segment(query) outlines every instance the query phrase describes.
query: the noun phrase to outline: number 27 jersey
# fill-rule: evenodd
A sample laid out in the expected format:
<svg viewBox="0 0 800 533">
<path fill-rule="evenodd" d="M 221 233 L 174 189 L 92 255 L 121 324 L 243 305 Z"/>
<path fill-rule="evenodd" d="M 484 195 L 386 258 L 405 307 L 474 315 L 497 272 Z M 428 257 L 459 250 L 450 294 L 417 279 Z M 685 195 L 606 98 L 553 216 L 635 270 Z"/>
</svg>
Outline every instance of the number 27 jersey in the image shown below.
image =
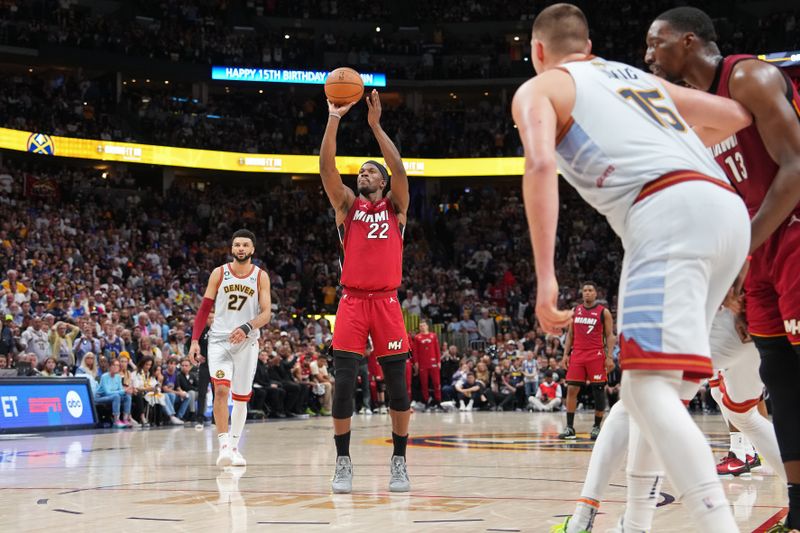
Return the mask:
<svg viewBox="0 0 800 533">
<path fill-rule="evenodd" d="M 385 197 L 374 204 L 357 196 L 345 220 L 338 228 L 342 254 L 340 259 L 342 271 L 341 284 L 346 288 L 368 291 L 386 291 L 395 290 L 401 283 L 404 227 L 400 224 L 392 202 Z"/>
<path fill-rule="evenodd" d="M 238 277 L 231 269 L 229 264 L 221 265 L 222 275 L 215 299 L 214 320 L 209 333 L 210 340 L 225 340 L 237 328 L 243 324 L 255 318 L 260 312 L 259 298 L 260 280 L 260 269 L 253 264 L 249 273 L 242 277 Z M 253 329 L 247 337 L 255 339 L 259 337 L 259 329 Z"/>
</svg>

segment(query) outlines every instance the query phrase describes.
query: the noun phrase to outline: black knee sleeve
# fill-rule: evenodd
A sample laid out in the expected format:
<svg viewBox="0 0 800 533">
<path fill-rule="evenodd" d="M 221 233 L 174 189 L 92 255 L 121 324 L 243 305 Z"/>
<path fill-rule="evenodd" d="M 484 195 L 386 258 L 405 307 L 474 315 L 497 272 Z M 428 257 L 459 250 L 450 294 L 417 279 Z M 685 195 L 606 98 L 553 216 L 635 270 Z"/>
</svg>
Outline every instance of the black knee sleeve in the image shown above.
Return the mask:
<svg viewBox="0 0 800 533">
<path fill-rule="evenodd" d="M 595 411 L 605 411 L 606 406 L 605 383 L 592 383 L 591 386 L 594 401 L 595 405 Z"/>
<path fill-rule="evenodd" d="M 360 362 L 357 356 L 345 353 L 340 355 L 340 352 L 334 350 L 334 356 L 335 378 L 336 382 L 332 402 L 332 418 L 343 419 L 351 418 L 353 413 L 353 402 L 356 385 L 356 379 Z"/>
<path fill-rule="evenodd" d="M 395 358 L 387 361 L 379 360 L 384 374 L 384 379 L 389 399 L 388 403 L 390 408 L 395 411 L 407 411 L 410 407 L 410 400 L 408 396 L 406 377 L 406 358 Z"/>
<path fill-rule="evenodd" d="M 796 410 L 800 402 L 800 348 L 792 346 L 785 337 L 771 338 L 761 338 L 755 337 L 755 342 L 761 356 L 760 375 L 768 391 L 772 407 L 774 425 L 783 462 L 800 460 L 800 419 L 797 415 Z"/>
</svg>

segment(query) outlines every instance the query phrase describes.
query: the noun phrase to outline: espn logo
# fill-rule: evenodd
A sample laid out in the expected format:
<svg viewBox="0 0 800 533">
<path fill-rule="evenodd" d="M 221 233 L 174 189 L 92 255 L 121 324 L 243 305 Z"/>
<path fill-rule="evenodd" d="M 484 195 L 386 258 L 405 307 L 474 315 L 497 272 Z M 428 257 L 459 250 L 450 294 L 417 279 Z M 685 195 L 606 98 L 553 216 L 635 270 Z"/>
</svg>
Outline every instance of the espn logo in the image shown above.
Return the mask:
<svg viewBox="0 0 800 533">
<path fill-rule="evenodd" d="M 60 412 L 62 411 L 61 399 L 57 397 L 50 398 L 29 398 L 28 402 L 29 406 L 29 413 L 35 413 Z"/>
<path fill-rule="evenodd" d="M 796 319 L 791 319 L 789 320 L 785 320 L 784 323 L 785 329 L 787 334 L 794 335 L 800 335 L 800 320 Z"/>
<path fill-rule="evenodd" d="M 401 350 L 402 348 L 402 339 L 400 340 L 394 341 L 390 341 L 388 344 L 388 349 L 391 350 Z"/>
</svg>

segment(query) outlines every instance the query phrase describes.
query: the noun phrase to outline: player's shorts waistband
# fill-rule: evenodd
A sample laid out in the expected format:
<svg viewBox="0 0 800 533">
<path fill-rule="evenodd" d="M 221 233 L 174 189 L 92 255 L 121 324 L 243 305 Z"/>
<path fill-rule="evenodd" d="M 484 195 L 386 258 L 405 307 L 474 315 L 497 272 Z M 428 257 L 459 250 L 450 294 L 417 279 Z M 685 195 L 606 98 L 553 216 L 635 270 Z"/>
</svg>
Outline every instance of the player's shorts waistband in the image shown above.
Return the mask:
<svg viewBox="0 0 800 533">
<path fill-rule="evenodd" d="M 705 181 L 711 183 L 736 194 L 736 190 L 727 183 L 719 179 L 710 177 L 695 171 L 685 170 L 678 170 L 663 175 L 645 184 L 634 201 L 634 204 L 662 190 L 677 184 L 690 181 Z"/>
<path fill-rule="evenodd" d="M 343 295 L 347 295 L 358 298 L 369 299 L 381 299 L 393 297 L 397 297 L 397 290 L 379 291 L 371 291 L 344 287 L 343 290 Z"/>
</svg>

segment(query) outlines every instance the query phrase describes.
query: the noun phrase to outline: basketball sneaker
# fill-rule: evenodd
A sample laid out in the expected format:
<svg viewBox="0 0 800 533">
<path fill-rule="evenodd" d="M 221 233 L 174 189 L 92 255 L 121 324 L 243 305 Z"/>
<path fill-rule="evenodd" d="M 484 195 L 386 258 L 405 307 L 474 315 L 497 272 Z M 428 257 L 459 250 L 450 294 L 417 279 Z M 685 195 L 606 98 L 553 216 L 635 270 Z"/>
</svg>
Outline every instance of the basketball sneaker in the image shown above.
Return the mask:
<svg viewBox="0 0 800 533">
<path fill-rule="evenodd" d="M 351 459 L 349 456 L 341 456 L 337 458 L 335 473 L 332 482 L 332 489 L 334 494 L 348 494 L 352 492 L 352 487 L 353 471 Z"/>
<path fill-rule="evenodd" d="M 559 434 L 558 438 L 562 440 L 575 440 L 577 437 L 574 428 L 567 426 L 563 433 Z"/>
<path fill-rule="evenodd" d="M 782 523 L 778 523 L 773 526 L 764 533 L 796 533 L 799 531 L 796 529 L 792 529 Z"/>
<path fill-rule="evenodd" d="M 232 456 L 230 448 L 229 437 L 227 433 L 219 435 L 219 454 L 215 464 L 219 467 L 223 467 L 230 466 L 232 462 Z"/>
<path fill-rule="evenodd" d="M 237 448 L 233 448 L 231 452 L 231 466 L 238 467 L 245 467 L 247 463 L 245 459 Z"/>
<path fill-rule="evenodd" d="M 550 533 L 566 533 L 569 522 L 571 517 L 567 517 L 563 523 L 551 526 Z M 591 533 L 587 530 L 581 530 L 577 533 Z"/>
<path fill-rule="evenodd" d="M 762 464 L 759 454 L 755 451 L 754 455 L 746 455 L 746 461 L 750 469 L 753 470 L 756 468 L 761 468 Z"/>
<path fill-rule="evenodd" d="M 390 477 L 389 488 L 390 492 L 406 492 L 410 491 L 410 482 L 406 464 L 405 457 L 393 455 L 391 459 Z"/>
<path fill-rule="evenodd" d="M 601 430 L 600 426 L 593 426 L 590 435 L 592 441 L 597 440 Z"/>
<path fill-rule="evenodd" d="M 742 474 L 750 472 L 750 466 L 746 463 L 737 458 L 733 452 L 729 452 L 727 456 L 723 458 L 717 466 L 717 471 L 718 475 L 729 475 L 738 476 Z"/>
</svg>

